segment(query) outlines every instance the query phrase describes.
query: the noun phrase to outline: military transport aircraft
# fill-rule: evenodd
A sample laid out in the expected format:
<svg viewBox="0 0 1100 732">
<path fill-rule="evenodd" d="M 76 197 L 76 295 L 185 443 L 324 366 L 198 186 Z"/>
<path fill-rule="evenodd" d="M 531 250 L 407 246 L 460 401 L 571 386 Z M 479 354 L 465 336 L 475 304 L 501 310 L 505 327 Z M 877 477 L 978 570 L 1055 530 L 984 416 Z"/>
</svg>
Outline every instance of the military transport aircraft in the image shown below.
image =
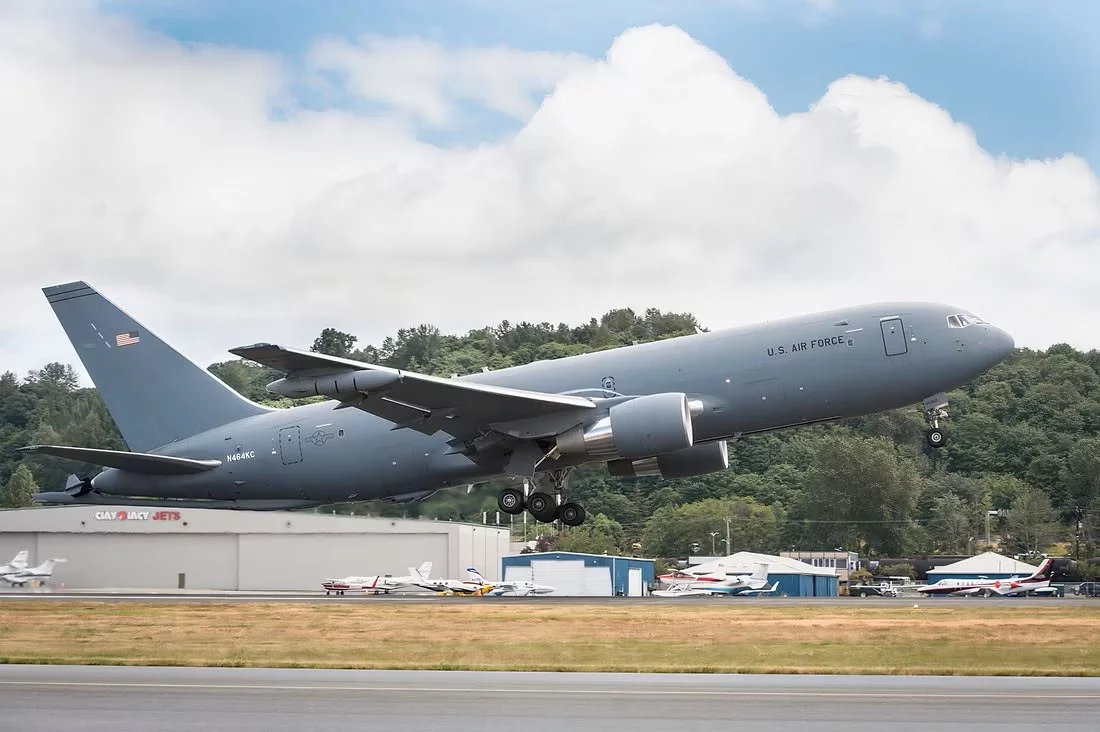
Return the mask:
<svg viewBox="0 0 1100 732">
<path fill-rule="evenodd" d="M 44 288 L 45 295 L 103 399 L 130 451 L 39 445 L 20 449 L 106 467 L 95 476 L 70 476 L 64 490 L 37 494 L 40 503 L 287 509 L 367 499 L 417 500 L 441 489 L 510 477 L 534 488 L 508 487 L 498 495 L 499 508 L 510 515 L 528 511 L 537 521 L 579 525 L 585 520 L 585 509 L 570 499 L 570 474 L 579 465 L 604 462 L 611 475 L 685 477 L 720 471 L 728 467 L 727 442 L 747 435 L 875 413 L 921 402 L 929 423 L 928 442 L 935 448 L 945 443 L 946 392 L 970 381 L 1013 353 L 1013 337 L 964 309 L 938 304 L 900 302 L 859 306 L 449 378 L 439 377 L 266 343 L 232 348 L 229 352 L 286 374 L 267 386 L 270 392 L 292 398 L 329 397 L 282 410 L 251 402 L 172 348 L 83 281 Z"/>
</svg>

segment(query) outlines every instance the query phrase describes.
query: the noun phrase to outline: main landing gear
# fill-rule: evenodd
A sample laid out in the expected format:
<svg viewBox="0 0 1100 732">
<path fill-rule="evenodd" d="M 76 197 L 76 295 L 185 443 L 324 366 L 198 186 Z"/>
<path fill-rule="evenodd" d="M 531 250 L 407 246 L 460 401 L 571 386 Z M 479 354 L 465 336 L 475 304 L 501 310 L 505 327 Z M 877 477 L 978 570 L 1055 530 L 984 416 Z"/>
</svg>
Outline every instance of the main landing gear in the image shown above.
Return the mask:
<svg viewBox="0 0 1100 732">
<path fill-rule="evenodd" d="M 941 448 L 946 442 L 946 432 L 939 424 L 939 420 L 947 418 L 948 414 L 944 409 L 948 404 L 946 393 L 940 393 L 934 396 L 924 399 L 922 405 L 930 428 L 926 434 L 926 440 L 929 446 L 935 449 Z"/>
<path fill-rule="evenodd" d="M 518 488 L 507 488 L 498 495 L 498 506 L 502 512 L 516 516 L 526 510 L 539 522 L 550 523 L 558 519 L 566 526 L 579 526 L 585 521 L 586 513 L 582 506 L 569 500 L 569 478 L 572 468 L 548 471 L 554 487 L 554 495 L 539 489 L 525 496 L 523 490 Z"/>
</svg>

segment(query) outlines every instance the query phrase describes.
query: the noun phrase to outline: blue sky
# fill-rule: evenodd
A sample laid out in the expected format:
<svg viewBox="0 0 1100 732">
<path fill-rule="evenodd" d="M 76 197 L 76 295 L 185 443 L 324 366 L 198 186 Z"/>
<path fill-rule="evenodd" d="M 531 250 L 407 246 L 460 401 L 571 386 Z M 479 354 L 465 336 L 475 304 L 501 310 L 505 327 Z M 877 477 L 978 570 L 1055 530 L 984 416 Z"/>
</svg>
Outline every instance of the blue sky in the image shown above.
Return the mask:
<svg viewBox="0 0 1100 732">
<path fill-rule="evenodd" d="M 806 109 L 834 79 L 849 73 L 893 78 L 940 105 L 975 130 L 980 144 L 991 152 L 1017 158 L 1055 156 L 1071 151 L 1086 157 L 1095 171 L 1100 169 L 1100 46 L 1092 29 L 1100 28 L 1100 1 L 1040 3 L 1017 0 L 930 1 L 926 0 L 753 0 L 413 0 L 109 0 L 106 7 L 132 16 L 148 27 L 185 41 L 207 42 L 278 52 L 293 60 L 319 38 L 334 35 L 351 39 L 363 33 L 424 36 L 452 47 L 502 44 L 525 50 L 573 51 L 600 57 L 617 35 L 630 26 L 658 22 L 678 25 L 729 60 L 736 71 L 760 86 L 781 113 Z"/>
</svg>

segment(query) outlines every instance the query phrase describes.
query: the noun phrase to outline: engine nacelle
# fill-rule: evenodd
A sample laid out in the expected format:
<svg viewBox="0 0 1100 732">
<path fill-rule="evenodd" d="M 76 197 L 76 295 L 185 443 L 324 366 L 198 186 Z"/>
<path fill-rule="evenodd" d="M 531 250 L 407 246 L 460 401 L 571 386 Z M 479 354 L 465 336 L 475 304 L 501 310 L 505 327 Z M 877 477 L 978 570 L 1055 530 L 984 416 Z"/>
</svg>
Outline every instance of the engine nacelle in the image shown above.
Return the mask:
<svg viewBox="0 0 1100 732">
<path fill-rule="evenodd" d="M 558 450 L 562 455 L 578 455 L 592 457 L 623 458 L 640 458 L 687 448 L 693 445 L 692 412 L 696 410 L 684 393 L 661 393 L 634 398 L 612 406 L 606 416 L 587 426 L 579 425 L 559 435 L 556 442 Z"/>
<path fill-rule="evenodd" d="M 611 475 L 619 477 L 638 477 L 657 476 L 667 478 L 685 478 L 723 471 L 729 467 L 728 446 L 724 439 L 716 442 L 694 445 L 685 449 L 636 460 L 614 460 L 607 463 L 608 470 Z"/>
<path fill-rule="evenodd" d="M 392 372 L 368 369 L 364 370 L 344 371 L 339 373 L 321 376 L 300 376 L 280 379 L 268 384 L 266 388 L 270 392 L 291 398 L 299 398 L 319 395 L 338 398 L 381 390 L 395 383 L 401 379 L 400 375 Z"/>
</svg>

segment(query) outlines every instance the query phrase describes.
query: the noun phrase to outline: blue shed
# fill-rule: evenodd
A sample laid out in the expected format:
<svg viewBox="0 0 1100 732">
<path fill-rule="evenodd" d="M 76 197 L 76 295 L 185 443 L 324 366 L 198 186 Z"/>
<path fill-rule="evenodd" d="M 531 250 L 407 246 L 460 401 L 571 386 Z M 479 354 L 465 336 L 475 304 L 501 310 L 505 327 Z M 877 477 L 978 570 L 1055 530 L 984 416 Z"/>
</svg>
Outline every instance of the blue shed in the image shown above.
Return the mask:
<svg viewBox="0 0 1100 732">
<path fill-rule="evenodd" d="M 645 596 L 655 581 L 655 560 L 651 559 L 564 552 L 546 552 L 513 555 L 502 557 L 502 577 L 505 581 L 526 580 L 556 588 L 552 595 L 565 596 Z"/>
</svg>

